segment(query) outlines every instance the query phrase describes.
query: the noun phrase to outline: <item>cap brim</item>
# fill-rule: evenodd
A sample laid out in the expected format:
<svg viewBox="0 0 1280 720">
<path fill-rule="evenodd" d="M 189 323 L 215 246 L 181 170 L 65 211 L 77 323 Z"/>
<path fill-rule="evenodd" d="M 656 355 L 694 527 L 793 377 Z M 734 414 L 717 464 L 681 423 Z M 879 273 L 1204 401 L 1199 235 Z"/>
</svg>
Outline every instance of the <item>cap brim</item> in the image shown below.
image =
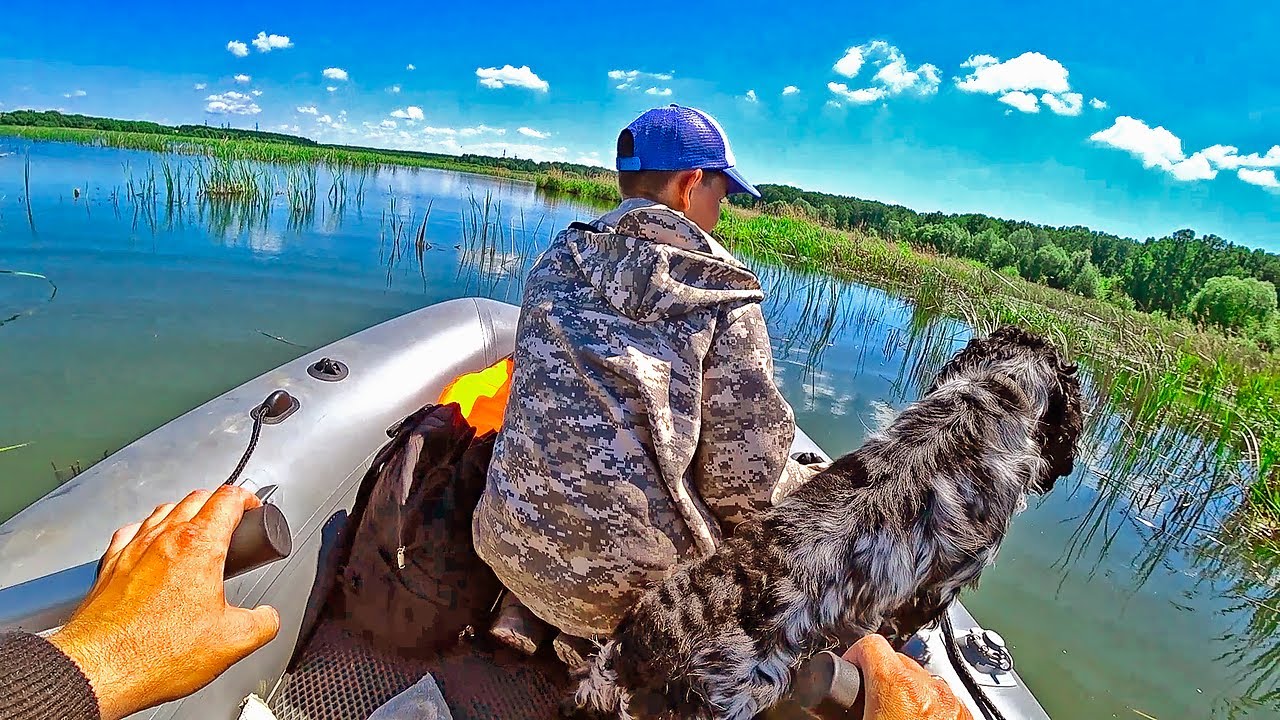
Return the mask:
<svg viewBox="0 0 1280 720">
<path fill-rule="evenodd" d="M 729 178 L 729 183 L 728 194 L 733 194 L 746 193 L 758 199 L 761 198 L 761 193 L 752 185 L 746 181 L 736 168 L 730 167 L 721 171 Z"/>
</svg>

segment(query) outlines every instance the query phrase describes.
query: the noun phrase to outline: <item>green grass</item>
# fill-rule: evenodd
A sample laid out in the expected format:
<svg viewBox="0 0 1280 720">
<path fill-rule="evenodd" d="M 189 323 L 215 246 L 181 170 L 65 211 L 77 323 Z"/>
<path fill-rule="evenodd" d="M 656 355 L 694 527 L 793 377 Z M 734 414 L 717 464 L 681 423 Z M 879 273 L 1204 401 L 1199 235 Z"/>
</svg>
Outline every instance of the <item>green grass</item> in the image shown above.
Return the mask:
<svg viewBox="0 0 1280 720">
<path fill-rule="evenodd" d="M 1243 340 L 1209 332 L 1184 322 L 1133 311 L 996 273 L 980 263 L 927 253 L 865 233 L 837 231 L 800 218 L 778 217 L 725 208 L 716 232 L 729 246 L 744 254 L 813 271 L 827 272 L 904 295 L 923 311 L 961 319 L 981 333 L 1005 324 L 1016 324 L 1052 338 L 1067 354 L 1090 367 L 1095 382 L 1132 424 L 1167 423 L 1221 447 L 1253 469 L 1245 480 L 1250 507 L 1272 534 L 1280 531 L 1280 366 L 1272 355 Z"/>
</svg>

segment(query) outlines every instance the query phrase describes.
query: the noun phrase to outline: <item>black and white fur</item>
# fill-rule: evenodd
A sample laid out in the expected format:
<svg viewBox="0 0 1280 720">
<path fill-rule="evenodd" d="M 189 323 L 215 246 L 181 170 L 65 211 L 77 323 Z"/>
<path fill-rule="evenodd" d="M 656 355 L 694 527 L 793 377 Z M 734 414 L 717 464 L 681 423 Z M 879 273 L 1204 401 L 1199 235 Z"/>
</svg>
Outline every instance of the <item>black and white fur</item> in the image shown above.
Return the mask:
<svg viewBox="0 0 1280 720">
<path fill-rule="evenodd" d="M 1013 515 L 1025 507 L 1027 494 L 1049 492 L 1057 478 L 1071 473 L 1083 419 L 1076 373 L 1045 340 L 1015 328 L 1002 328 L 986 338 L 974 340 L 944 367 L 923 397 L 856 451 L 845 456 L 759 518 L 744 524 L 715 554 L 684 565 L 640 598 L 585 670 L 573 703 L 591 715 L 621 718 L 747 720 L 777 702 L 789 689 L 792 669 L 809 655 L 866 633 L 877 632 L 902 640 L 938 619 L 964 586 L 973 584 L 995 556 Z"/>
</svg>

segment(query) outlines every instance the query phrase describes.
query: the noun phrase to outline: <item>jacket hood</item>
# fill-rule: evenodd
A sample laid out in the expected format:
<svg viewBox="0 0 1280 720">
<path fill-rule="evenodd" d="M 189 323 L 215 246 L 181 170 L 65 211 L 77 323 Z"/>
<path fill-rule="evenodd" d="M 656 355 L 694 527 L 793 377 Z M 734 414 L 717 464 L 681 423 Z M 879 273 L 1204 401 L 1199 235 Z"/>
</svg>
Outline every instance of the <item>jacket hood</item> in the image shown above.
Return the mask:
<svg viewBox="0 0 1280 720">
<path fill-rule="evenodd" d="M 589 231 L 580 226 L 572 227 L 565 233 L 565 241 L 583 276 L 620 313 L 641 322 L 653 322 L 666 318 L 678 317 L 709 306 L 732 305 L 763 300 L 763 296 L 758 279 L 714 239 L 681 213 L 658 203 L 607 214 L 592 226 L 597 230 Z"/>
</svg>

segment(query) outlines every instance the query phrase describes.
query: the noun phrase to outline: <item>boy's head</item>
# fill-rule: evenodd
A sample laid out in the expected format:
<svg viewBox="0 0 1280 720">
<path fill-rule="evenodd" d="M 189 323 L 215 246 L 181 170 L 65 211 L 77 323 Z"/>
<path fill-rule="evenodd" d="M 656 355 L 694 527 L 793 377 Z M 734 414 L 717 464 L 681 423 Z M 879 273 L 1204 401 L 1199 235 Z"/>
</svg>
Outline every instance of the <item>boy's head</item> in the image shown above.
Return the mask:
<svg viewBox="0 0 1280 720">
<path fill-rule="evenodd" d="M 720 204 L 727 195 L 746 192 L 758 198 L 761 194 L 741 176 L 734 166 L 735 161 L 727 136 L 716 120 L 700 110 L 674 105 L 646 111 L 619 134 L 617 148 L 617 167 L 622 198 L 642 197 L 659 202 L 681 212 L 705 230 L 712 230 L 719 218 Z"/>
</svg>

